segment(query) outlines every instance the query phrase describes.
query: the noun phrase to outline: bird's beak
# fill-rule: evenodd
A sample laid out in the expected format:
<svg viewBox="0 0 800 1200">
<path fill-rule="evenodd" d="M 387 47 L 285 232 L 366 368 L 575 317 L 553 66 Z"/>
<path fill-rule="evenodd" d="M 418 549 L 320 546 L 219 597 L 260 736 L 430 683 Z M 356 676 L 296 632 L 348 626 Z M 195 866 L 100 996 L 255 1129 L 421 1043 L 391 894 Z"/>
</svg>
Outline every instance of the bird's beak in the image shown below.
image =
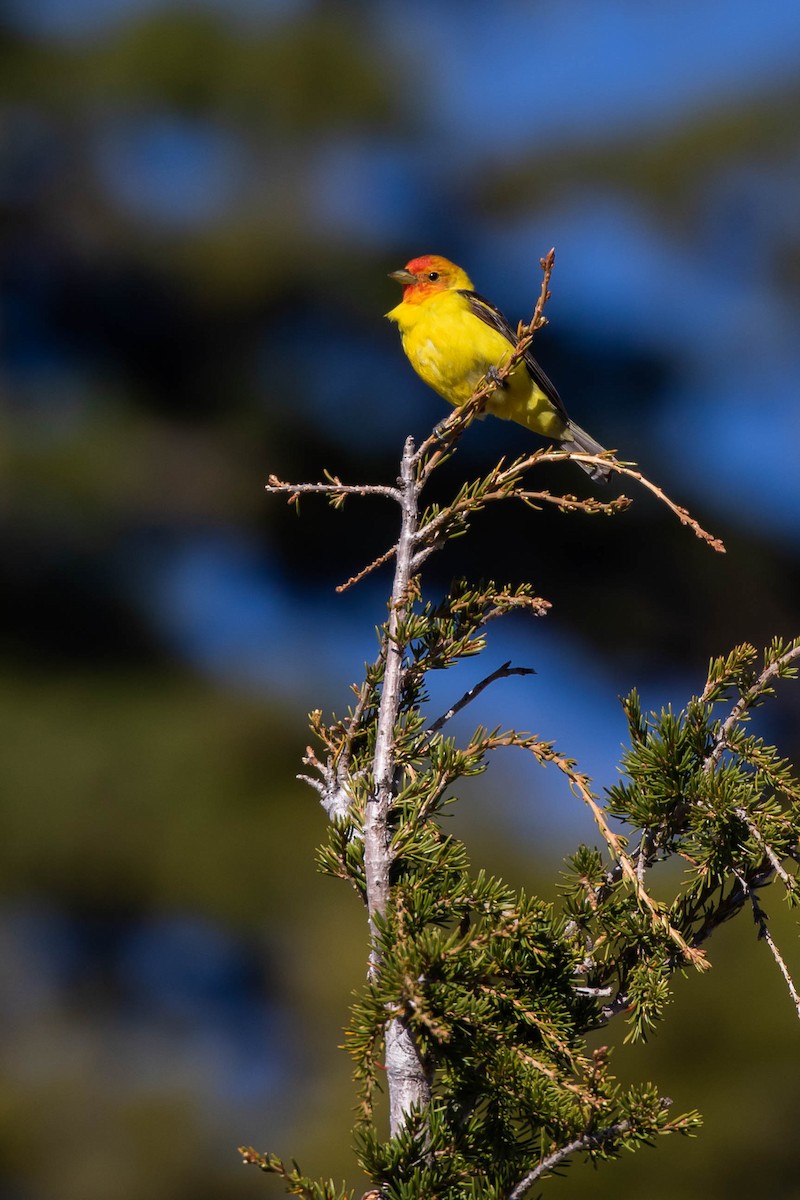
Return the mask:
<svg viewBox="0 0 800 1200">
<path fill-rule="evenodd" d="M 390 272 L 388 277 L 405 286 L 413 285 L 417 282 L 416 278 L 412 273 L 405 269 Z"/>
</svg>

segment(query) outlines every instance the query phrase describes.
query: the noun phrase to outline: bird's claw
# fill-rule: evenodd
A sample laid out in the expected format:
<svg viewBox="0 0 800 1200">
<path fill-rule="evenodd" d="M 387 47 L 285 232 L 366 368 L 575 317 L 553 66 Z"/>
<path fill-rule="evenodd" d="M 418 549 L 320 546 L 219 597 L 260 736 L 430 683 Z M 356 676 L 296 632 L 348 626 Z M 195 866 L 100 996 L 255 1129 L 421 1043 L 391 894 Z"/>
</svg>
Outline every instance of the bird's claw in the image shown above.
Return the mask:
<svg viewBox="0 0 800 1200">
<path fill-rule="evenodd" d="M 498 368 L 495 366 L 490 366 L 486 373 L 486 377 L 496 388 L 505 389 L 509 386 L 506 378 L 501 378 Z"/>
</svg>

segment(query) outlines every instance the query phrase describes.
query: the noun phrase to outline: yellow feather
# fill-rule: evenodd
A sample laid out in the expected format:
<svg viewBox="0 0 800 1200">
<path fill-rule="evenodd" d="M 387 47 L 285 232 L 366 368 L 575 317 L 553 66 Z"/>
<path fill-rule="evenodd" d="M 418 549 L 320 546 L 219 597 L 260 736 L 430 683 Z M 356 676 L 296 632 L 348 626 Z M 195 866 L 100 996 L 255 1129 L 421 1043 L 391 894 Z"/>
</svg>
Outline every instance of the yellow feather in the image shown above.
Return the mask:
<svg viewBox="0 0 800 1200">
<path fill-rule="evenodd" d="M 488 325 L 472 312 L 466 298 L 455 289 L 435 292 L 419 303 L 402 302 L 385 315 L 399 326 L 404 352 L 422 380 L 455 407 L 467 401 L 489 369 L 502 367 L 514 349 L 502 334 Z M 505 388 L 496 388 L 486 404 L 486 411 L 501 418 L 512 420 L 537 433 L 558 439 L 570 438 L 567 426 L 547 396 L 532 380 L 522 361 L 507 379 Z"/>
<path fill-rule="evenodd" d="M 416 372 L 427 384 L 454 406 L 464 405 L 492 369 L 502 369 L 513 352 L 514 333 L 500 313 L 474 292 L 473 284 L 464 270 L 440 255 L 424 255 L 410 261 L 402 270 L 392 272 L 390 277 L 404 286 L 402 302 L 385 315 L 399 326 L 404 350 Z M 595 439 L 568 417 L 558 394 L 534 359 L 519 361 L 501 387 L 495 387 L 486 401 L 486 412 L 518 423 L 559 443 L 562 447 L 595 457 L 607 453 Z M 596 481 L 607 482 L 612 470 L 604 464 L 577 460 L 580 467 Z"/>
</svg>

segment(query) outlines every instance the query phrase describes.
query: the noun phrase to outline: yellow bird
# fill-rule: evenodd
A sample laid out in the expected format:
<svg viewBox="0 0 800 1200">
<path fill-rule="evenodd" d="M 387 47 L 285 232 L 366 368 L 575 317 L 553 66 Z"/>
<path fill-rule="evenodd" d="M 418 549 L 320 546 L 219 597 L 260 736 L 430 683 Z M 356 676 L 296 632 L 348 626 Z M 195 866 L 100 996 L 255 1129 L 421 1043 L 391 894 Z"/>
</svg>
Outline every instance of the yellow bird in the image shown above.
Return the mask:
<svg viewBox="0 0 800 1200">
<path fill-rule="evenodd" d="M 404 351 L 419 377 L 451 404 L 458 407 L 468 400 L 482 380 L 500 369 L 510 356 L 518 339 L 504 316 L 496 307 L 476 292 L 466 272 L 442 256 L 428 255 L 413 259 L 404 267 L 389 276 L 403 285 L 403 300 L 385 316 L 399 326 Z M 538 434 L 558 441 L 563 449 L 598 455 L 605 449 L 569 418 L 558 392 L 529 350 L 508 376 L 490 395 L 484 411 L 516 422 Z M 595 481 L 607 481 L 611 471 L 596 464 L 578 463 Z"/>
</svg>

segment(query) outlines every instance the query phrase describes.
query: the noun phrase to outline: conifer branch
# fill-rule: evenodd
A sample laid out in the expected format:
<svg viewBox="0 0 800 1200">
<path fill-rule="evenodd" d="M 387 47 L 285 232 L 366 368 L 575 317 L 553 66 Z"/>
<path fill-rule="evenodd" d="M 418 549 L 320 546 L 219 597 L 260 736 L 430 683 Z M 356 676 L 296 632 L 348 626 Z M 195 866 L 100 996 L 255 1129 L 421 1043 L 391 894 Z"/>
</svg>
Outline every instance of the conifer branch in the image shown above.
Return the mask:
<svg viewBox="0 0 800 1200">
<path fill-rule="evenodd" d="M 703 764 L 703 771 L 707 776 L 717 767 L 725 751 L 731 749 L 731 736 L 736 726 L 746 718 L 750 710 L 771 692 L 771 682 L 775 679 L 796 674 L 795 662 L 800 659 L 800 638 L 793 641 L 782 653 L 771 656 L 758 676 L 747 686 L 741 689 L 740 697 L 718 729 L 712 747 Z M 797 887 L 796 881 L 784 868 L 777 853 L 762 835 L 756 824 L 744 807 L 738 805 L 734 811 L 763 853 L 775 873 L 790 893 Z M 713 672 L 700 700 L 707 703 L 718 683 Z"/>
<path fill-rule="evenodd" d="M 709 772 L 718 763 L 723 753 L 729 746 L 729 737 L 733 729 L 756 703 L 767 694 L 772 680 L 785 675 L 790 671 L 794 662 L 800 658 L 800 638 L 797 638 L 786 651 L 767 663 L 759 675 L 742 693 L 738 702 L 733 706 L 729 715 L 722 723 L 717 734 L 715 742 L 704 763 L 704 771 Z M 712 676 L 700 700 L 707 702 L 717 681 Z"/>
<path fill-rule="evenodd" d="M 770 866 L 772 871 L 781 881 L 790 894 L 796 886 L 796 882 L 783 867 L 778 855 L 763 837 L 745 809 L 737 806 L 734 811 L 739 819 L 745 824 L 751 836 L 762 851 Z"/>
<path fill-rule="evenodd" d="M 663 909 L 652 898 L 644 886 L 636 867 L 624 848 L 623 839 L 614 833 L 607 820 L 604 812 L 591 791 L 589 778 L 576 770 L 574 762 L 556 751 L 551 743 L 544 742 L 536 736 L 522 735 L 513 730 L 502 734 L 487 735 L 474 740 L 473 747 L 481 753 L 503 746 L 516 746 L 530 751 L 543 766 L 552 763 L 568 778 L 572 792 L 585 803 L 590 810 L 597 826 L 616 861 L 616 867 L 631 886 L 640 904 L 648 910 L 655 929 L 664 931 L 679 950 L 684 959 L 699 970 L 706 970 L 709 964 L 702 951 L 689 945 L 679 930 L 672 925 Z"/>
<path fill-rule="evenodd" d="M 623 1137 L 630 1132 L 632 1127 L 630 1120 L 626 1119 L 606 1128 L 584 1134 L 543 1159 L 538 1166 L 529 1172 L 508 1194 L 507 1200 L 521 1200 L 537 1180 L 559 1166 L 575 1154 L 588 1150 L 598 1149 L 611 1140 Z"/>
<path fill-rule="evenodd" d="M 597 1096 L 589 1089 L 564 1078 L 563 1073 L 517 1047 L 514 1052 L 521 1062 L 539 1073 L 552 1082 L 578 1098 L 582 1104 L 594 1109 L 599 1109 L 604 1105 L 605 1101 Z"/>
<path fill-rule="evenodd" d="M 346 716 L 326 724 L 318 710 L 309 719 L 323 750 L 308 748 L 304 761 L 314 774 L 300 776 L 315 789 L 332 821 L 318 863 L 330 876 L 349 881 L 366 904 L 369 930 L 368 978 L 353 1005 L 347 1040 L 360 1093 L 359 1162 L 377 1188 L 367 1194 L 463 1200 L 480 1178 L 487 1194 L 520 1200 L 536 1181 L 582 1150 L 596 1160 L 638 1147 L 656 1133 L 689 1131 L 694 1115 L 666 1122 L 664 1102 L 652 1084 L 623 1092 L 605 1069 L 606 1049 L 586 1059 L 585 1034 L 619 1012 L 631 1012 L 632 1035 L 641 1037 L 663 1016 L 673 973 L 688 961 L 703 971 L 709 964 L 701 947 L 716 927 L 749 903 L 800 1015 L 798 992 L 769 931 L 755 891 L 776 876 L 794 899 L 798 883 L 781 863 L 797 850 L 798 787 L 775 752 L 738 728 L 778 676 L 796 673 L 800 642 L 771 647 L 761 676 L 754 676 L 747 648 L 716 667 L 703 694 L 684 714 L 643 717 L 634 695 L 625 702 L 632 742 L 623 764 L 631 782 L 610 788 L 608 804 L 601 804 L 575 763 L 537 735 L 479 729 L 465 746 L 441 732 L 448 722 L 500 678 L 533 673 L 508 662 L 481 678 L 434 721 L 426 717 L 428 672 L 446 669 L 485 649 L 485 625 L 517 608 L 543 616 L 551 606 L 528 585 L 455 584 L 441 602 L 424 601 L 418 574 L 429 557 L 462 532 L 486 505 L 514 499 L 535 510 L 549 504 L 569 513 L 616 515 L 632 502 L 623 494 L 607 502 L 532 488 L 528 473 L 543 464 L 577 459 L 636 481 L 717 552 L 725 546 L 629 462 L 549 448 L 495 466 L 443 504 L 421 509 L 421 496 L 434 471 L 456 452 L 458 440 L 524 355 L 544 318 L 554 255 L 542 259 L 543 280 L 534 312 L 503 367 L 488 374 L 465 406 L 453 410 L 419 446 L 407 438 L 396 486 L 347 485 L 328 473 L 323 483 L 294 485 L 270 475 L 268 490 L 297 503 L 303 494 L 324 494 L 336 509 L 350 496 L 390 498 L 401 510 L 397 542 L 337 588 L 344 591 L 393 559 L 393 583 L 378 650 Z M 483 772 L 490 751 L 511 744 L 527 750 L 543 765 L 554 763 L 593 817 L 607 849 L 579 848 L 565 914 L 482 871 L 474 875 L 462 842 L 446 830 L 441 817 L 454 782 Z M 314 1182 L 276 1158 L 247 1150 L 244 1159 L 282 1177 L 289 1191 L 312 1200 L 346 1200 L 329 1181 Z M 653 898 L 648 870 L 675 854 L 689 864 L 686 880 L 671 904 Z M 382 1140 L 372 1124 L 380 1071 L 386 1070 L 390 1139 Z M 740 697 L 722 724 L 712 724 L 710 710 L 735 682 Z M 636 830 L 637 851 L 611 825 L 616 818 Z"/>
</svg>

